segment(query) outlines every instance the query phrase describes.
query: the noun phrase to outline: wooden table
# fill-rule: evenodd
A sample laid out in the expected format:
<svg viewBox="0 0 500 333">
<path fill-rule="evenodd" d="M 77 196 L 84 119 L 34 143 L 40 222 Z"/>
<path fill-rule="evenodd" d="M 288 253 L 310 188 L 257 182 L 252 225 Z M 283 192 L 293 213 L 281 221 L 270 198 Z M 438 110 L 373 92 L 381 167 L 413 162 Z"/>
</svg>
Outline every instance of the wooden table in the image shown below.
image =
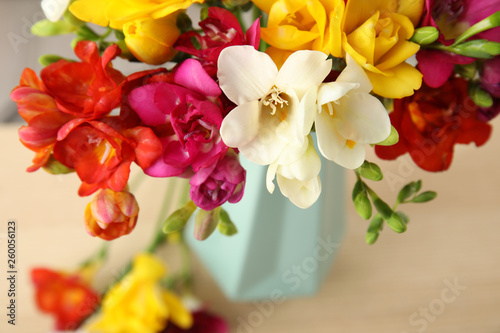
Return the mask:
<svg viewBox="0 0 500 333">
<path fill-rule="evenodd" d="M 350 203 L 346 206 L 348 228 L 343 245 L 326 282 L 317 296 L 288 300 L 264 312 L 255 303 L 232 303 L 225 298 L 201 265 L 196 263 L 196 294 L 215 311 L 228 319 L 234 332 L 251 333 L 279 332 L 400 333 L 426 332 L 431 333 L 500 333 L 500 132 L 494 131 L 490 142 L 480 149 L 469 146 L 458 146 L 450 171 L 433 175 L 417 169 L 406 156 L 388 164 L 369 154 L 368 159 L 377 162 L 383 168 L 388 181 L 374 186 L 383 197 L 392 202 L 403 183 L 423 178 L 423 188 L 437 191 L 440 195 L 433 203 L 407 205 L 404 210 L 412 218 L 406 234 L 397 234 L 386 228 L 375 246 L 366 245 L 364 239 L 367 223 L 356 215 Z M 18 142 L 16 131 L 18 126 L 2 125 L 0 129 L 0 151 L 2 155 L 0 170 L 0 282 L 0 332 L 49 332 L 53 320 L 37 312 L 33 303 L 33 289 L 29 281 L 29 269 L 36 266 L 70 269 L 99 247 L 102 242 L 87 235 L 83 227 L 83 209 L 90 198 L 80 198 L 75 194 L 79 183 L 75 175 L 52 176 L 42 171 L 30 174 L 25 172 L 33 155 Z M 117 274 L 133 253 L 142 249 L 149 239 L 155 221 L 164 180 L 145 181 L 136 192 L 141 208 L 141 218 L 136 229 L 130 236 L 117 240 L 111 248 L 111 260 L 97 279 L 101 288 L 108 279 Z M 7 282 L 6 232 L 8 219 L 16 219 L 18 228 L 17 318 L 15 327 L 6 324 Z M 345 191 L 349 197 L 354 178 L 352 173 L 348 173 L 349 184 Z M 166 250 L 167 261 L 175 261 L 173 254 Z M 500 118 L 492 124 L 500 126 Z"/>
</svg>

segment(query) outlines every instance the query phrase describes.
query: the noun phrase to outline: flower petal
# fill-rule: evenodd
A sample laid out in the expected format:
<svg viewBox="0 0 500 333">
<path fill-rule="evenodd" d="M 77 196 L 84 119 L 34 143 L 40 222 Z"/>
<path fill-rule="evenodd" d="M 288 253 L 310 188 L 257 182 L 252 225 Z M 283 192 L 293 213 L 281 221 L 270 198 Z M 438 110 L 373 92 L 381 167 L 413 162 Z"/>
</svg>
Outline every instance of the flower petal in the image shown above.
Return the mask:
<svg viewBox="0 0 500 333">
<path fill-rule="evenodd" d="M 284 91 L 290 89 L 294 89 L 300 101 L 308 90 L 314 87 L 318 87 L 321 83 L 331 71 L 332 63 L 331 59 L 327 59 L 327 56 L 323 53 L 319 51 L 301 50 L 290 55 L 280 69 L 276 79 L 276 84 L 278 88 Z"/>
<path fill-rule="evenodd" d="M 257 51 L 252 46 L 244 45 L 242 46 L 233 46 L 225 48 L 220 54 L 218 61 L 218 70 L 217 75 L 220 87 L 230 100 L 239 105 L 248 102 L 257 100 L 265 96 L 270 90 L 274 84 L 276 75 L 279 71 L 271 58 L 267 54 Z"/>
<path fill-rule="evenodd" d="M 310 180 L 306 182 L 302 182 L 296 179 L 289 179 L 282 176 L 278 174 L 277 178 L 278 184 L 283 195 L 289 198 L 291 202 L 300 208 L 304 209 L 309 207 L 317 201 L 321 192 L 321 184 L 319 176 Z"/>
<path fill-rule="evenodd" d="M 352 83 L 356 83 L 360 85 L 356 89 L 361 92 L 369 93 L 373 88 L 372 84 L 369 79 L 362 67 L 347 53 L 346 56 L 347 65 L 345 69 L 341 72 L 336 81 L 337 83 L 341 82 Z"/>
<path fill-rule="evenodd" d="M 386 139 L 389 135 L 391 131 L 391 123 L 387 111 L 381 102 L 375 97 L 369 94 L 361 93 L 351 93 L 340 101 L 336 108 L 338 120 L 337 129 L 340 135 L 349 140 L 359 143 L 377 143 Z"/>
<path fill-rule="evenodd" d="M 259 129 L 259 102 L 253 100 L 252 102 L 241 104 L 228 113 L 228 115 L 223 119 L 220 131 L 221 136 L 225 144 L 230 147 L 237 147 L 239 148 L 247 144 L 253 140 L 257 134 Z"/>
</svg>

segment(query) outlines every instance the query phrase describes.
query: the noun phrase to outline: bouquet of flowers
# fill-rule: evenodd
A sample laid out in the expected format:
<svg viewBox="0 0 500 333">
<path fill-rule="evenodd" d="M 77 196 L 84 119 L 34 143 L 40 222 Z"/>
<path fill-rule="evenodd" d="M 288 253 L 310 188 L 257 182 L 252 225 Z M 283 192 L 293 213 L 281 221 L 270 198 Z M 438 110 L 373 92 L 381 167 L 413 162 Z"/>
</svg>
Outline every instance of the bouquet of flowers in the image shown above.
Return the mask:
<svg viewBox="0 0 500 333">
<path fill-rule="evenodd" d="M 405 232 L 409 218 L 398 209 L 399 204 L 428 202 L 437 195 L 432 191 L 421 191 L 421 180 L 403 186 L 392 206 L 382 199 L 366 182 L 383 180 L 383 173 L 376 164 L 365 160 L 365 150 L 373 148 L 379 158 L 391 160 L 408 153 L 419 168 L 434 172 L 449 169 L 455 144 L 485 145 L 492 129 L 488 122 L 500 112 L 500 1 L 404 0 L 393 1 L 373 0 L 253 0 L 126 0 L 42 0 L 42 7 L 48 18 L 33 25 L 32 32 L 40 36 L 74 33 L 73 48 L 78 61 L 51 54 L 39 58 L 44 67 L 39 76 L 29 68 L 22 73 L 20 84 L 10 94 L 26 124 L 18 130 L 21 142 L 36 154 L 29 172 L 42 168 L 53 174 L 75 173 L 81 181 L 79 196 L 93 196 L 85 211 L 85 227 L 89 234 L 109 241 L 131 233 L 138 220 L 139 207 L 128 185 L 131 165 L 136 164 L 150 177 L 179 177 L 188 180 L 189 197 L 171 216 L 164 216 L 159 240 L 179 232 L 194 215 L 196 239 L 204 240 L 216 229 L 227 235 L 235 234 L 238 216 L 229 216 L 221 205 L 238 202 L 244 195 L 246 172 L 240 163 L 241 158 L 267 167 L 266 187 L 272 194 L 277 184 L 280 192 L 299 208 L 311 207 L 321 195 L 322 183 L 319 174 L 323 163 L 334 163 L 355 172 L 357 179 L 351 195 L 355 209 L 363 219 L 371 219 L 365 241 L 374 244 L 385 223 L 394 231 Z M 157 266 L 154 258 L 139 255 L 127 277 L 132 282 L 145 279 L 140 288 L 153 288 L 164 273 L 160 267 L 144 273 L 143 265 Z M 161 305 L 173 308 L 172 322 L 187 329 L 193 319 L 166 290 Z M 150 65 L 149 69 L 126 76 L 112 65 L 117 57 Z M 37 286 L 64 278 L 53 272 L 35 272 Z M 91 310 L 99 298 L 69 278 L 71 285 L 85 293 Z M 119 300 L 105 300 L 101 306 L 104 317 Z M 165 323 L 145 325 L 153 332 L 162 331 Z M 104 320 L 95 325 L 96 329 L 111 333 Z M 85 268 L 96 266 L 103 256 L 97 256 Z M 107 295 L 128 295 L 108 291 Z M 191 22 L 199 17 L 198 27 Z"/>
</svg>

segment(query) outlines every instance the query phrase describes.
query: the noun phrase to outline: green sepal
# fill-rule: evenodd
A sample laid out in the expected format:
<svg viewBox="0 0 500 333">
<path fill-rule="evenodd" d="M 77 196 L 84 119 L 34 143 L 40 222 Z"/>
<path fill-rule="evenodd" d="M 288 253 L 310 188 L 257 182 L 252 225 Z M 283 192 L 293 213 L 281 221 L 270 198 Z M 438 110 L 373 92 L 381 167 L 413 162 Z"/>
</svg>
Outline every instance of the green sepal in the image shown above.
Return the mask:
<svg viewBox="0 0 500 333">
<path fill-rule="evenodd" d="M 74 32 L 77 28 L 69 23 L 64 21 L 52 22 L 46 19 L 44 19 L 35 23 L 31 28 L 31 33 L 38 36 L 45 37 L 58 35 L 67 34 Z"/>
<path fill-rule="evenodd" d="M 43 167 L 43 169 L 47 172 L 51 174 L 57 175 L 62 174 L 66 174 L 74 172 L 75 170 L 64 165 L 57 160 L 51 155 L 48 160 Z"/>
<path fill-rule="evenodd" d="M 379 166 L 376 164 L 371 162 L 365 161 L 357 170 L 361 177 L 375 181 L 379 181 L 383 179 L 383 175 L 381 170 Z"/>
<path fill-rule="evenodd" d="M 45 67 L 62 59 L 64 60 L 68 60 L 58 55 L 48 54 L 45 55 L 43 55 L 38 58 L 38 62 L 43 66 Z"/>
<path fill-rule="evenodd" d="M 375 144 L 377 145 L 386 146 L 390 146 L 395 144 L 398 143 L 399 139 L 399 135 L 395 127 L 391 125 L 391 132 L 389 136 L 384 140 L 378 143 Z"/>
<path fill-rule="evenodd" d="M 220 233 L 227 236 L 231 236 L 237 233 L 237 229 L 233 222 L 231 220 L 228 213 L 222 208 L 221 207 L 220 213 L 218 226 L 217 226 Z"/>
</svg>

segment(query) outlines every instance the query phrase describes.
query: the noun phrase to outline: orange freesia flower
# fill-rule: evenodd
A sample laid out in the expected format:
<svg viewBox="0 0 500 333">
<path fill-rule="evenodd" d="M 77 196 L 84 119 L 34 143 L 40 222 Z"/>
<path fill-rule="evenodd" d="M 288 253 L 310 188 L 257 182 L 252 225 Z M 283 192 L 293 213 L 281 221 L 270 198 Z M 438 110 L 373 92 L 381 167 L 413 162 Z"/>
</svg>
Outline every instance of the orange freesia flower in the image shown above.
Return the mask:
<svg viewBox="0 0 500 333">
<path fill-rule="evenodd" d="M 112 240 L 130 233 L 135 227 L 138 217 L 139 207 L 135 198 L 130 192 L 126 191 L 115 192 L 109 189 L 105 189 L 98 192 L 98 193 L 87 206 L 85 212 L 85 225 L 89 234 L 107 240 Z"/>
<path fill-rule="evenodd" d="M 87 317 L 92 314 L 95 308 L 99 303 L 100 299 L 99 295 L 90 287 L 89 282 L 80 272 L 71 274 L 67 274 L 45 268 L 34 268 L 31 273 L 32 280 L 36 290 L 35 293 L 37 307 L 43 312 L 51 314 L 55 317 L 55 329 L 63 331 L 73 330 Z"/>
<path fill-rule="evenodd" d="M 310 0 L 306 1 L 292 0 L 277 0 L 273 1 L 255 0 L 254 3 L 261 9 L 269 14 L 268 24 L 266 28 L 261 28 L 261 36 L 264 41 L 271 45 L 270 52 L 274 59 L 286 57 L 293 51 L 308 49 L 317 50 L 338 57 L 342 57 L 341 40 L 341 26 L 343 18 L 345 6 L 344 0 L 335 0 L 331 1 L 323 0 Z"/>
<path fill-rule="evenodd" d="M 412 66 L 404 62 L 418 51 L 420 45 L 407 41 L 413 36 L 414 26 L 420 18 L 423 8 L 423 0 L 403 0 L 395 1 L 373 0 L 368 1 L 358 0 L 351 0 L 347 2 L 345 17 L 345 23 L 343 27 L 343 47 L 345 52 L 350 54 L 364 69 L 373 85 L 373 91 L 382 96 L 392 98 L 401 98 L 413 94 L 414 90 L 420 88 L 422 80 L 422 74 Z"/>
</svg>

